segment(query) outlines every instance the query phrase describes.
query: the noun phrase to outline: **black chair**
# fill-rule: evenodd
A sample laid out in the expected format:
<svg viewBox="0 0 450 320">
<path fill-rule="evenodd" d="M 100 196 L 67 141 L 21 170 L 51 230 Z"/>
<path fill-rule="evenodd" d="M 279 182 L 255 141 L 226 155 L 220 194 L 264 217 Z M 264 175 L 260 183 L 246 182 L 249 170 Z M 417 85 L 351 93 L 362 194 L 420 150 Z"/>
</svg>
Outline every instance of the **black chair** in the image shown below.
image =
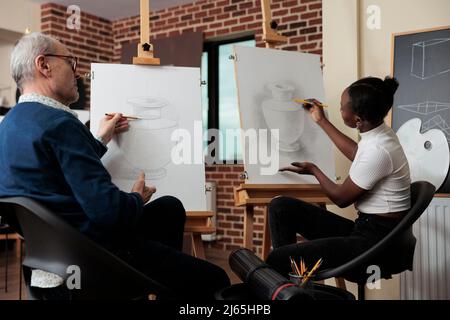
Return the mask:
<svg viewBox="0 0 450 320">
<path fill-rule="evenodd" d="M 372 275 L 367 273 L 368 266 L 374 265 L 379 266 L 381 273 L 381 278 L 386 279 L 392 278 L 392 275 L 408 270 L 412 271 L 416 239 L 413 234 L 412 227 L 414 223 L 426 209 L 432 200 L 435 192 L 435 187 L 429 183 L 424 181 L 414 182 L 411 186 L 411 208 L 395 228 L 384 238 L 366 252 L 346 263 L 338 267 L 324 270 L 318 273 L 315 279 L 322 280 L 332 278 L 343 278 L 347 280 L 358 284 L 358 300 L 365 300 L 365 287 L 368 278 Z"/>
<path fill-rule="evenodd" d="M 20 197 L 0 199 L 0 211 L 13 229 L 24 237 L 26 246 L 24 259 L 22 264 L 24 273 L 25 282 L 27 286 L 29 299 L 39 299 L 39 290 L 30 286 L 31 274 L 31 269 L 38 269 L 59 275 L 65 282 L 71 275 L 69 266 L 77 266 L 81 272 L 81 288 L 70 290 L 70 300 L 118 299 L 147 299 L 150 294 L 158 296 L 167 296 L 169 292 L 167 288 L 146 276 L 81 233 L 67 223 L 56 214 L 32 199 Z"/>
</svg>

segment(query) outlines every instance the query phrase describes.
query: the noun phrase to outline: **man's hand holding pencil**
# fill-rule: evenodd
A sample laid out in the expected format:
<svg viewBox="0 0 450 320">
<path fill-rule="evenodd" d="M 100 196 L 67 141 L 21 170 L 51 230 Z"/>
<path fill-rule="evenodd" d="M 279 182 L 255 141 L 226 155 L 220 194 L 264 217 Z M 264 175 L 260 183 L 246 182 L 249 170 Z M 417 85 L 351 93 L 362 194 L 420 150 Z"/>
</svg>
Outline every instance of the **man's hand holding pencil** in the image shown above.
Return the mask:
<svg viewBox="0 0 450 320">
<path fill-rule="evenodd" d="M 129 120 L 120 113 L 116 113 L 114 114 L 110 114 L 105 116 L 100 122 L 98 131 L 97 136 L 105 145 L 109 143 L 115 134 L 119 134 L 128 130 L 129 128 Z"/>
</svg>

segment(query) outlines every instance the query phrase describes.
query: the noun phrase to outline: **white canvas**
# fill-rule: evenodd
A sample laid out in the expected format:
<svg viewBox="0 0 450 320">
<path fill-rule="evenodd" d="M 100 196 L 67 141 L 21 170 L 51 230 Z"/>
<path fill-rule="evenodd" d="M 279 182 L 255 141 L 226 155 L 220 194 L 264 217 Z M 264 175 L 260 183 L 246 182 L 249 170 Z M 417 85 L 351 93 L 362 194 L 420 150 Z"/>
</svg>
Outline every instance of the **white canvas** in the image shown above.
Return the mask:
<svg viewBox="0 0 450 320">
<path fill-rule="evenodd" d="M 124 191 L 130 192 L 140 170 L 146 172 L 146 184 L 156 185 L 157 191 L 152 200 L 165 195 L 171 195 L 180 199 L 187 211 L 206 211 L 204 163 L 196 164 L 175 164 L 170 156 L 177 142 L 171 139 L 172 132 L 179 129 L 186 129 L 194 140 L 194 122 L 198 121 L 201 126 L 202 116 L 200 78 L 200 68 L 161 67 L 109 64 L 92 64 L 93 78 L 91 84 L 91 132 L 97 133 L 100 120 L 107 113 L 121 113 L 128 116 L 136 116 L 145 120 L 131 120 L 129 131 L 116 136 L 108 145 L 109 149 L 102 160 L 112 177 L 114 183 Z M 195 141 L 201 146 L 203 141 Z"/>
<path fill-rule="evenodd" d="M 311 162 L 315 164 L 331 179 L 335 180 L 335 173 L 334 154 L 331 140 L 303 109 L 301 105 L 293 102 L 293 98 L 302 99 L 314 98 L 325 103 L 325 95 L 319 55 L 268 49 L 235 46 L 235 56 L 236 80 L 238 85 L 239 105 L 242 129 L 247 130 L 252 128 L 261 129 L 279 129 L 280 143 L 278 150 L 280 158 L 280 167 L 286 166 L 293 162 Z M 318 183 L 314 176 L 299 175 L 288 172 L 279 173 L 272 175 L 261 175 L 262 163 L 250 164 L 247 157 L 252 147 L 247 143 L 244 149 L 244 163 L 248 178 L 247 183 L 285 184 L 304 183 Z"/>
</svg>

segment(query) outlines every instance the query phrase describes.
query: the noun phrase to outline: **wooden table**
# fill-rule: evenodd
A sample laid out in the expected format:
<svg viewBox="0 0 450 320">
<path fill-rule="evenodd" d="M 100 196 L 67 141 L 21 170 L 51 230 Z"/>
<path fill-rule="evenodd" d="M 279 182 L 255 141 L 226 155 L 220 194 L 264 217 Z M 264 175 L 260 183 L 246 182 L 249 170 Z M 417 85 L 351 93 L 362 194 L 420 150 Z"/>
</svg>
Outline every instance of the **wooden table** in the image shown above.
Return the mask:
<svg viewBox="0 0 450 320">
<path fill-rule="evenodd" d="M 185 232 L 190 233 L 191 244 L 193 251 L 193 255 L 198 258 L 204 259 L 206 258 L 203 244 L 201 236 L 203 234 L 211 234 L 216 232 L 216 227 L 211 226 L 213 213 L 209 211 L 188 211 L 186 214 Z"/>
</svg>

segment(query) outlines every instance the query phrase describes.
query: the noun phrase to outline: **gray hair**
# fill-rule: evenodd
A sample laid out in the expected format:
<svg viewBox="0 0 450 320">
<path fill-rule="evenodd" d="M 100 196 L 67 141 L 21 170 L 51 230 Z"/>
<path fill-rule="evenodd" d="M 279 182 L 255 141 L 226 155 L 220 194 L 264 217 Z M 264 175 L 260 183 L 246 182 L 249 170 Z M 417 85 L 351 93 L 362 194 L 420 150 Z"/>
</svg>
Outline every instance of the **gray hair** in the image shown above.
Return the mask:
<svg viewBox="0 0 450 320">
<path fill-rule="evenodd" d="M 56 39 L 41 33 L 35 32 L 24 36 L 17 42 L 11 54 L 11 58 L 10 67 L 13 78 L 20 90 L 24 82 L 34 79 L 35 62 L 35 58 L 43 54 L 50 54 L 55 48 Z"/>
</svg>

